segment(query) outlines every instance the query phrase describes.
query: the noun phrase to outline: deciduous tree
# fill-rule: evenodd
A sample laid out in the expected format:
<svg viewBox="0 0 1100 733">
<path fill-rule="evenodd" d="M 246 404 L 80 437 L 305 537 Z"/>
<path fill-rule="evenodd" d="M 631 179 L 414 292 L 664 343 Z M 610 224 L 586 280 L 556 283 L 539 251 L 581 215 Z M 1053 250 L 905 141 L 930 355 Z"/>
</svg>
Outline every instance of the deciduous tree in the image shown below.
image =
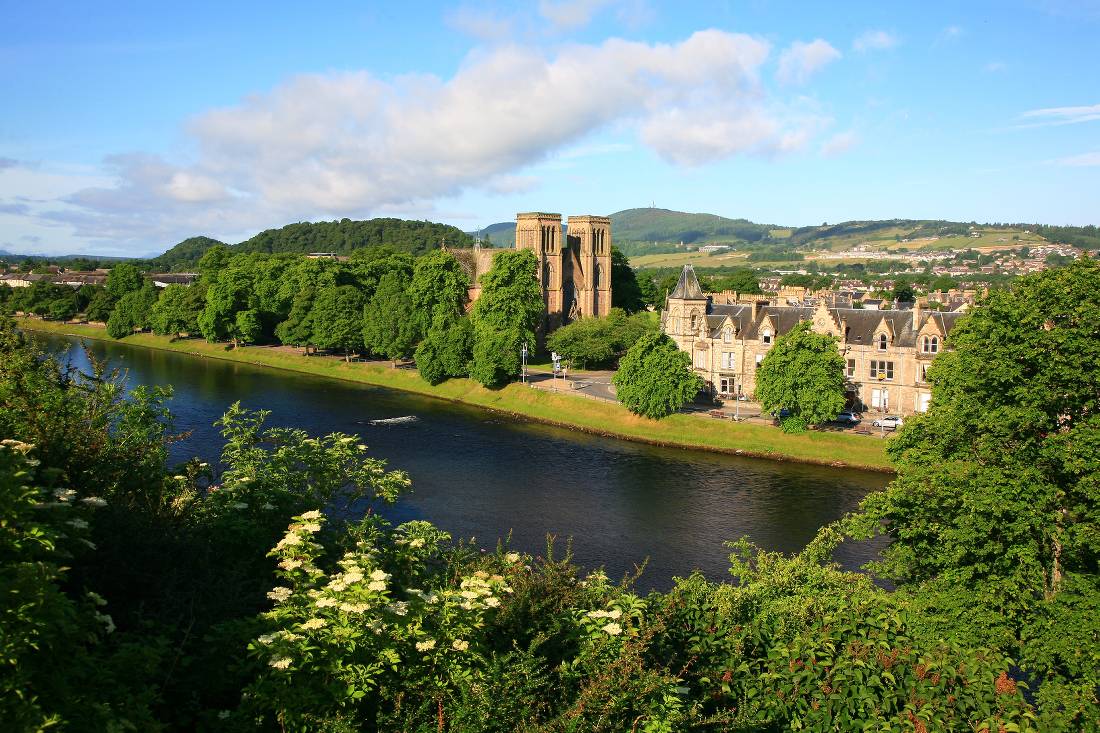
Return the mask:
<svg viewBox="0 0 1100 733">
<path fill-rule="evenodd" d="M 350 360 L 351 353 L 361 348 L 363 343 L 362 332 L 363 324 L 364 296 L 358 288 L 349 285 L 324 287 L 318 294 L 313 306 L 312 315 L 314 343 L 318 348 L 329 349 L 337 349 L 343 352 L 346 360 Z"/>
<path fill-rule="evenodd" d="M 363 311 L 362 342 L 368 350 L 391 360 L 395 366 L 397 360 L 410 358 L 421 335 L 420 323 L 407 290 L 409 282 L 402 272 L 392 271 L 383 275 L 373 296 Z"/>
<path fill-rule="evenodd" d="M 755 395 L 765 411 L 770 412 L 786 409 L 791 414 L 782 421 L 783 429 L 788 432 L 800 432 L 806 425 L 822 423 L 835 419 L 845 405 L 844 388 L 844 359 L 839 352 L 835 338 L 812 331 L 810 322 L 802 322 L 785 334 L 778 337 L 757 369 Z"/>
<path fill-rule="evenodd" d="M 650 333 L 642 336 L 627 352 L 621 360 L 619 369 L 612 379 L 617 391 L 617 397 L 628 409 L 637 414 L 654 419 L 659 419 L 678 410 L 687 402 L 695 397 L 703 385 L 702 380 L 691 371 L 690 357 L 678 348 L 668 336 L 662 333 Z"/>
</svg>

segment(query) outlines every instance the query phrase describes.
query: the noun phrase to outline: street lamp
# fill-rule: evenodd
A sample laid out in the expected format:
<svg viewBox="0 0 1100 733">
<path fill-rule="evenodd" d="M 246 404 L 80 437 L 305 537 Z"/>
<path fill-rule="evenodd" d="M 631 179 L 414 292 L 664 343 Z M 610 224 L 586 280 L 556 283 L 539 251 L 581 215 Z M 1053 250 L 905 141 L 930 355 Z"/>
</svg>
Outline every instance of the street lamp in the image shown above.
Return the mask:
<svg viewBox="0 0 1100 733">
<path fill-rule="evenodd" d="M 521 350 L 521 382 L 526 383 L 528 375 L 527 367 L 528 347 L 526 342 L 523 342 Z"/>
</svg>

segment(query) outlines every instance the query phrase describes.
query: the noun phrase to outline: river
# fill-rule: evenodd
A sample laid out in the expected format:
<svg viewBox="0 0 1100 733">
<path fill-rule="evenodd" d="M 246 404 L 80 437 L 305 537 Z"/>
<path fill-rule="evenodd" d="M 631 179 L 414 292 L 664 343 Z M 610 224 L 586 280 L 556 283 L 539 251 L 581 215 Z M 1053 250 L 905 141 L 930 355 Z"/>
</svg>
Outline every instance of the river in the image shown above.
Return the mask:
<svg viewBox="0 0 1100 733">
<path fill-rule="evenodd" d="M 172 447 L 173 461 L 196 455 L 216 463 L 222 440 L 212 423 L 237 399 L 247 408 L 271 410 L 270 425 L 297 426 L 317 435 L 337 431 L 359 435 L 372 454 L 411 474 L 414 491 L 382 513 L 395 522 L 425 518 L 460 539 L 475 538 L 482 547 L 492 547 L 510 532 L 512 549 L 543 554 L 548 533 L 558 536 L 558 552 L 571 537 L 575 561 L 588 568 L 603 566 L 612 578 L 620 577 L 648 558 L 648 566 L 638 584 L 640 589 L 668 589 L 672 578 L 698 569 L 714 581 L 729 577 L 725 542 L 746 536 L 765 549 L 792 552 L 804 547 L 818 528 L 852 511 L 867 493 L 884 487 L 889 477 L 878 473 L 786 463 L 631 443 L 509 417 L 404 392 L 110 342 L 87 341 L 87 352 L 127 371 L 128 385 L 173 385 L 176 429 L 193 431 L 189 439 Z M 835 556 L 842 565 L 853 570 L 874 556 L 882 543 L 845 543 Z M 50 350 L 67 353 L 73 363 L 87 370 L 89 361 L 76 338 L 35 334 Z M 404 417 L 416 419 L 372 425 L 369 421 Z"/>
</svg>

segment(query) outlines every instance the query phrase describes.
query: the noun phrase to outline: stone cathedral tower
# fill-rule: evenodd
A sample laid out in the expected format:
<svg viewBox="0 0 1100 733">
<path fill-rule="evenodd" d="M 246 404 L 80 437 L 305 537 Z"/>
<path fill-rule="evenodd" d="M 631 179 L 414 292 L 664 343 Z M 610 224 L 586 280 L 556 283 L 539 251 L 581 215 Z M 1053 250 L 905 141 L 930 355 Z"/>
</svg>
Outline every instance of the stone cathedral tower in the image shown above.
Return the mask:
<svg viewBox="0 0 1100 733">
<path fill-rule="evenodd" d="M 611 307 L 611 223 L 608 217 L 586 215 L 569 217 L 568 235 L 563 238 L 561 214 L 533 212 L 516 214 L 516 248 L 533 250 L 538 260 L 538 269 L 546 310 L 546 317 L 543 325 L 545 333 L 580 317 L 608 315 Z"/>
</svg>

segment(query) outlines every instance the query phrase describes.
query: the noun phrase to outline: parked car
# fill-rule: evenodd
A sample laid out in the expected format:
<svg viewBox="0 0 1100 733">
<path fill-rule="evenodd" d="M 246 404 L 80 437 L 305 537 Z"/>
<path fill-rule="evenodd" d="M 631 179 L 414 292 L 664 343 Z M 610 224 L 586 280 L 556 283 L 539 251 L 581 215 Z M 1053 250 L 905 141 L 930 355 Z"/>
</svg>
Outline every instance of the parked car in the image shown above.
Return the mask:
<svg viewBox="0 0 1100 733">
<path fill-rule="evenodd" d="M 872 422 L 874 427 L 887 428 L 895 430 L 903 426 L 903 421 L 901 417 L 897 416 L 886 416 L 877 419 Z"/>
<path fill-rule="evenodd" d="M 788 417 L 790 417 L 792 413 L 790 409 L 786 408 L 780 408 L 772 412 L 773 418 L 777 420 L 782 420 Z"/>
<path fill-rule="evenodd" d="M 850 424 L 859 424 L 862 420 L 862 416 L 858 413 L 854 411 L 842 411 L 836 418 L 834 422 Z"/>
</svg>

